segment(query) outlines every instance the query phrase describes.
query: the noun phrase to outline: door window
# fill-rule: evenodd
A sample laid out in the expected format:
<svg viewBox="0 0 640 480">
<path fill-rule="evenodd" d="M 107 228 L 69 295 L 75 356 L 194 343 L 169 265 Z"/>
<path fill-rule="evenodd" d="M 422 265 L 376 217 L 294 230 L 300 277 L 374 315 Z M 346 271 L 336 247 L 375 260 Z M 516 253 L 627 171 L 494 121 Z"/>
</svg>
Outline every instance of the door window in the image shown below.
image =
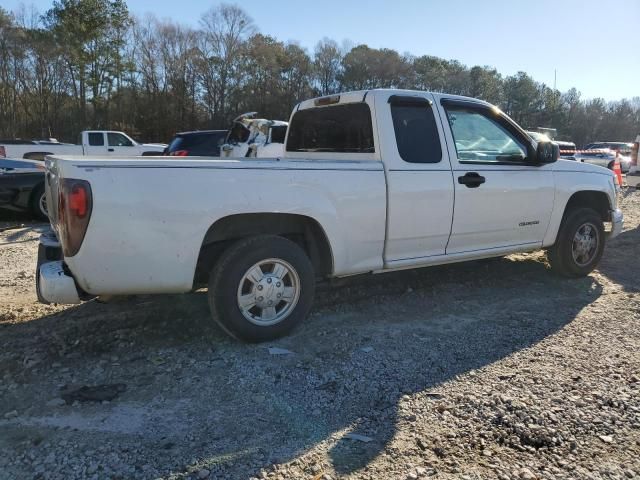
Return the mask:
<svg viewBox="0 0 640 480">
<path fill-rule="evenodd" d="M 442 157 L 441 145 L 433 112 L 431 107 L 425 103 L 419 104 L 402 103 L 391 105 L 391 111 L 398 150 L 400 156 L 404 161 L 412 163 L 437 163 L 441 161 Z"/>
<path fill-rule="evenodd" d="M 453 136 L 458 158 L 462 164 L 466 161 L 495 163 L 496 162 L 506 162 L 521 163 L 525 161 L 527 156 L 527 147 L 517 139 L 499 123 L 482 110 L 458 106 L 446 108 L 447 117 Z"/>
<path fill-rule="evenodd" d="M 104 146 L 104 137 L 103 133 L 89 133 L 88 136 L 89 145 L 92 146 Z"/>
<path fill-rule="evenodd" d="M 122 134 L 118 133 L 111 132 L 107 134 L 108 138 L 108 142 L 109 146 L 128 147 L 133 146 L 132 141 Z"/>
</svg>

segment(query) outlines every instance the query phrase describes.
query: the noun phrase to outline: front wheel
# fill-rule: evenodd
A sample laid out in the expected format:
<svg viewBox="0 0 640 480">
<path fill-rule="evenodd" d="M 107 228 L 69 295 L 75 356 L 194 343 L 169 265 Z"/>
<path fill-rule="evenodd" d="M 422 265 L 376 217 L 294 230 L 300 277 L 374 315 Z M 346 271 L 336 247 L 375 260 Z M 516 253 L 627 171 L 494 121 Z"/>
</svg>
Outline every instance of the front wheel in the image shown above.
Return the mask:
<svg viewBox="0 0 640 480">
<path fill-rule="evenodd" d="M 603 254 L 605 239 L 603 222 L 601 217 L 595 210 L 588 208 L 580 208 L 569 213 L 561 225 L 555 245 L 549 251 L 549 260 L 553 270 L 566 277 L 582 277 L 588 275 L 598 264 Z"/>
<path fill-rule="evenodd" d="M 267 235 L 262 235 L 240 240 L 225 251 L 210 273 L 208 295 L 212 317 L 227 333 L 238 339 L 249 342 L 260 342 L 274 339 L 287 334 L 307 316 L 313 300 L 315 289 L 315 277 L 313 267 L 305 251 L 295 243 L 283 237 Z"/>
</svg>

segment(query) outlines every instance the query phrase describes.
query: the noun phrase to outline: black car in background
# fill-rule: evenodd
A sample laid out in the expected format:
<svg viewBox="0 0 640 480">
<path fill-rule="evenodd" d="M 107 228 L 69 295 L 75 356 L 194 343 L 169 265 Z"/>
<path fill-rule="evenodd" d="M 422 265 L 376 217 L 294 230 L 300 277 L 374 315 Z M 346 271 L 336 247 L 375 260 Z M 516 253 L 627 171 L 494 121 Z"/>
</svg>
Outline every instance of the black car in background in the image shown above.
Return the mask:
<svg viewBox="0 0 640 480">
<path fill-rule="evenodd" d="M 201 131 L 194 131 L 177 133 L 171 141 L 165 151 L 163 155 L 176 156 L 220 156 L 220 149 L 227 136 L 228 130 L 203 130 Z"/>
<path fill-rule="evenodd" d="M 40 220 L 48 220 L 45 192 L 45 171 L 43 162 L 22 159 L 18 160 L 0 158 L 0 209 L 19 211 L 26 211 L 31 213 Z"/>
</svg>

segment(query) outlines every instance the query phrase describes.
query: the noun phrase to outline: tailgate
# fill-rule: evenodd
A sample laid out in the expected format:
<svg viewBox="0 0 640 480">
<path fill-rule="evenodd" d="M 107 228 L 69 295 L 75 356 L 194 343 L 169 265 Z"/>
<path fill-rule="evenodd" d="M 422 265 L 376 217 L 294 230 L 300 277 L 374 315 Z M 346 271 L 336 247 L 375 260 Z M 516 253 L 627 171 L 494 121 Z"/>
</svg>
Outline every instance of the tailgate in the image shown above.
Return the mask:
<svg viewBox="0 0 640 480">
<path fill-rule="evenodd" d="M 56 160 L 47 156 L 45 163 L 46 168 L 45 181 L 46 198 L 48 213 L 51 225 L 56 229 L 58 213 L 58 201 L 59 175 Z"/>
</svg>

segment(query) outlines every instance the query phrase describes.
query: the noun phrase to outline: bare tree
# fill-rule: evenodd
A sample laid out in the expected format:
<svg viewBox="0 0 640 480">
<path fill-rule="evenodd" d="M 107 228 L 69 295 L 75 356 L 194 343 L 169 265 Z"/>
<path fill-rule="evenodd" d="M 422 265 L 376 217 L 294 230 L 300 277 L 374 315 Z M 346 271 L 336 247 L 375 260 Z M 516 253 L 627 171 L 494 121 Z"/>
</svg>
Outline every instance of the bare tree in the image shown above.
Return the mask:
<svg viewBox="0 0 640 480">
<path fill-rule="evenodd" d="M 213 124 L 220 125 L 226 122 L 229 92 L 239 87 L 242 77 L 242 73 L 238 68 L 246 39 L 255 31 L 252 19 L 238 6 L 224 3 L 211 9 L 201 16 L 202 36 L 200 44 L 201 60 L 201 77 L 204 90 L 204 101 Z"/>
</svg>

